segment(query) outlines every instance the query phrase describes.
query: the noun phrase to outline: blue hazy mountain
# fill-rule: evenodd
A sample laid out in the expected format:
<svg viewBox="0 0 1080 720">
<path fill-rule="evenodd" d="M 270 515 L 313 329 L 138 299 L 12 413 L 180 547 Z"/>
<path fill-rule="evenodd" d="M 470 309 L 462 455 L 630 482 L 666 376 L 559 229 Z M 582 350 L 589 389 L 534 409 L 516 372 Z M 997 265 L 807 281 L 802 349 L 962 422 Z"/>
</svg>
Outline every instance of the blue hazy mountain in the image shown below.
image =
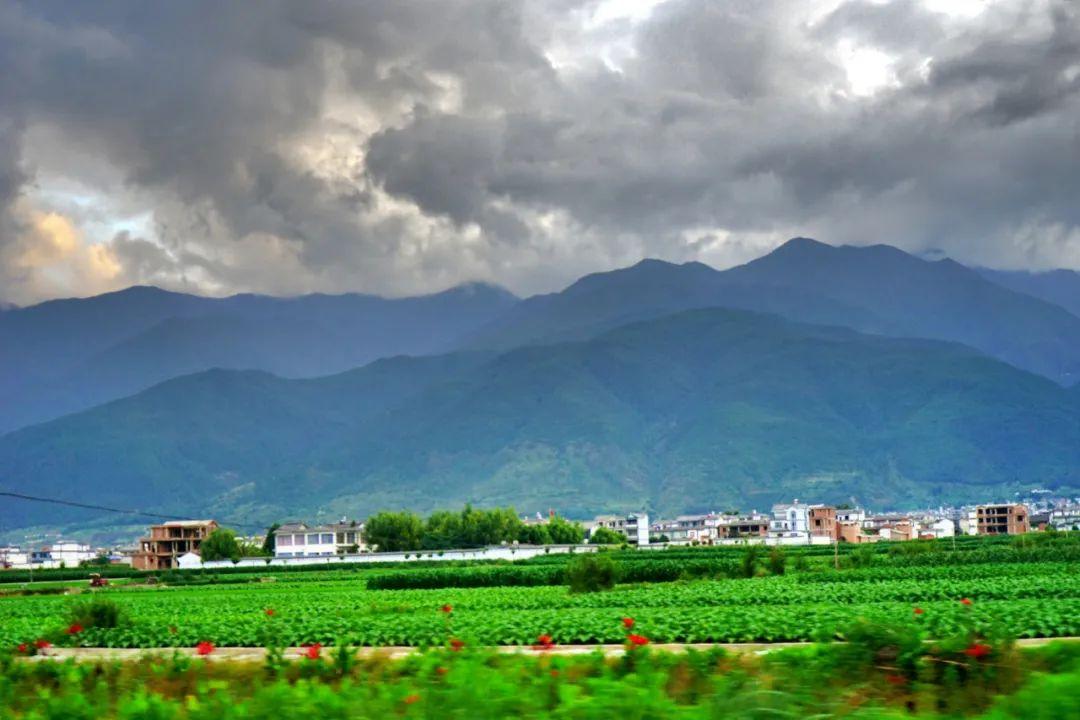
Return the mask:
<svg viewBox="0 0 1080 720">
<path fill-rule="evenodd" d="M 133 393 L 170 378 L 215 367 L 264 370 L 286 377 L 312 377 L 340 372 L 391 355 L 440 353 L 456 347 L 460 339 L 511 307 L 518 300 L 504 289 L 482 284 L 469 284 L 428 296 L 393 299 L 358 294 L 301 296 L 288 299 L 248 294 L 216 299 L 139 287 L 86 299 L 59 300 L 0 313 L 0 432 L 77 411 Z"/>
<path fill-rule="evenodd" d="M 1080 272 L 1063 269 L 1039 272 L 994 270 L 978 268 L 979 272 L 985 277 L 1005 287 L 1057 304 L 1075 315 L 1080 316 Z"/>
<path fill-rule="evenodd" d="M 514 505 L 524 511 L 556 509 L 576 513 L 646 506 L 663 513 L 733 506 L 760 508 L 792 496 L 839 501 L 853 496 L 875 506 L 985 500 L 1037 485 L 1067 494 L 1080 490 L 1080 394 L 956 343 L 861 334 L 848 329 L 801 324 L 765 314 L 708 308 L 631 323 L 584 340 L 491 353 L 458 353 L 426 358 L 388 358 L 349 372 L 319 379 L 283 379 L 264 372 L 208 371 L 171 380 L 125 399 L 0 437 L 0 474 L 7 489 L 178 514 L 214 514 L 262 521 L 317 512 L 361 514 L 389 507 L 432 508 L 466 502 Z M 82 511 L 10 502 L 0 512 L 5 527 L 85 519 Z"/>
<path fill-rule="evenodd" d="M 889 246 L 837 247 L 798 237 L 758 260 L 721 272 L 699 263 L 673 264 L 649 259 L 627 269 L 589 275 L 561 292 L 526 299 L 471 337 L 469 347 L 504 349 L 528 343 L 579 339 L 632 320 L 645 319 L 684 309 L 719 306 L 773 313 L 798 321 L 849 327 L 863 332 L 902 337 L 920 337 L 960 342 L 1026 370 L 1038 373 L 1066 385 L 1080 379 L 1080 318 L 1053 303 L 1009 289 L 951 260 L 926 261 Z"/>
</svg>

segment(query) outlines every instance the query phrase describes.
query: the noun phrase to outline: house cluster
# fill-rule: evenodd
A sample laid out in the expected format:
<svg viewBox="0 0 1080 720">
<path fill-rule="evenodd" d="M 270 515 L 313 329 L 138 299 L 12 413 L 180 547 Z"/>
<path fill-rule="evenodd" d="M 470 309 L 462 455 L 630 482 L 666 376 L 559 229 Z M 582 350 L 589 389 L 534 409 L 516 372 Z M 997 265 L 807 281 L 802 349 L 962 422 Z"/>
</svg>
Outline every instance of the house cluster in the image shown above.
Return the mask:
<svg viewBox="0 0 1080 720">
<path fill-rule="evenodd" d="M 1017 503 L 987 504 L 957 510 L 945 509 L 912 513 L 871 513 L 862 508 L 800 502 L 775 504 L 769 513 L 751 512 L 745 515 L 734 511 L 678 516 L 673 520 L 654 523 L 649 532 L 654 539 L 675 544 L 722 544 L 754 541 L 769 544 L 823 544 L 835 542 L 859 543 L 944 538 L 960 534 L 976 535 L 1019 534 L 1032 530 L 1031 514 L 1025 505 Z"/>
<path fill-rule="evenodd" d="M 112 557 L 107 550 L 92 548 L 87 544 L 71 541 L 58 541 L 33 549 L 26 549 L 16 546 L 0 546 L 0 569 L 50 569 L 68 567 L 77 567 L 84 562 L 94 560 L 103 555 L 108 556 L 111 562 Z"/>
<path fill-rule="evenodd" d="M 769 513 L 728 511 L 684 515 L 651 523 L 647 513 L 601 515 L 584 523 L 590 540 L 601 527 L 624 536 L 628 544 L 639 546 L 736 544 L 750 542 L 779 545 L 880 542 L 953 537 L 957 535 L 1014 535 L 1036 530 L 1080 530 L 1080 500 L 1059 498 L 1038 500 L 1030 505 L 1012 502 L 904 513 L 872 513 L 860 507 L 794 502 L 774 505 Z M 128 564 L 143 571 L 202 567 L 201 543 L 220 526 L 213 520 L 185 520 L 153 525 L 134 551 L 116 552 L 62 539 L 30 551 L 13 546 L 0 546 L 0 569 L 40 569 L 74 567 L 88 561 Z M 274 529 L 274 563 L 338 561 L 363 555 L 368 559 L 376 559 L 365 542 L 363 522 L 343 518 L 337 522 L 322 524 L 288 522 Z M 528 549 L 515 547 L 503 548 L 513 556 Z M 536 519 L 522 518 L 525 523 L 546 522 L 539 514 Z M 493 549 L 468 551 L 470 558 Z M 263 537 L 248 539 L 252 543 L 262 545 Z M 438 554 L 451 560 L 452 552 Z"/>
</svg>

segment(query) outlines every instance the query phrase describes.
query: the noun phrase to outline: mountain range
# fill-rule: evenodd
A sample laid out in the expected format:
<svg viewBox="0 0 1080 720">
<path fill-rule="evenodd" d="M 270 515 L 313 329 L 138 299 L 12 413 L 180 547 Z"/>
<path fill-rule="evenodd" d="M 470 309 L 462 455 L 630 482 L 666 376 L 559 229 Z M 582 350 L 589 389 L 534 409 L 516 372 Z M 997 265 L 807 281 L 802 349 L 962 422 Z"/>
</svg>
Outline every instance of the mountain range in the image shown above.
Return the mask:
<svg viewBox="0 0 1080 720">
<path fill-rule="evenodd" d="M 799 497 L 894 506 L 997 498 L 1038 485 L 1066 494 L 1080 490 L 1080 385 L 1080 317 L 1070 312 L 1058 277 L 1002 277 L 945 260 L 925 261 L 888 246 L 834 247 L 799 237 L 763 258 L 729 270 L 648 260 L 629 268 L 586 276 L 561 292 L 519 300 L 500 288 L 475 283 L 421 298 L 390 300 L 361 295 L 211 299 L 145 288 L 0 312 L 0 420 L 13 430 L 0 438 L 0 489 L 99 504 L 265 521 L 320 513 L 360 515 L 390 506 L 429 509 L 468 501 L 578 514 L 645 507 L 661 514 L 733 506 L 762 508 L 777 500 Z M 97 521 L 90 511 L 15 502 L 0 504 L 0 528 Z"/>
<path fill-rule="evenodd" d="M 312 377 L 336 373 L 391 355 L 444 353 L 518 301 L 504 289 L 482 284 L 468 284 L 434 295 L 400 299 L 387 299 L 363 294 L 313 295 L 291 298 L 245 295 L 216 299 L 139 287 L 82 300 L 60 300 L 0 313 L 0 432 L 46 420 L 132 394 L 175 376 L 213 368 L 260 369 L 286 377 Z"/>
</svg>

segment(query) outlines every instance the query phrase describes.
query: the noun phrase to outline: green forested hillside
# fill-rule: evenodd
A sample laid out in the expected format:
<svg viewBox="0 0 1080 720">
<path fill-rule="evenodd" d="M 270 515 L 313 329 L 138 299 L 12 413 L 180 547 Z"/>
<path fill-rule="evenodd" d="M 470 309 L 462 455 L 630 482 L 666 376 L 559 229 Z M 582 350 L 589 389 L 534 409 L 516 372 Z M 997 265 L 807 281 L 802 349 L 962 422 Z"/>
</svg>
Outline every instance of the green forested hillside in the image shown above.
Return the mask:
<svg viewBox="0 0 1080 720">
<path fill-rule="evenodd" d="M 360 514 L 394 506 L 427 509 L 466 501 L 575 513 L 647 507 L 658 513 L 735 506 L 762 508 L 784 497 L 894 504 L 991 499 L 1034 485 L 1073 491 L 1080 487 L 1080 403 L 1076 392 L 954 344 L 863 335 L 847 330 L 798 324 L 767 315 L 710 308 L 623 326 L 587 341 L 513 350 L 499 355 L 461 354 L 422 359 L 392 358 L 341 375 L 315 380 L 285 380 L 261 373 L 216 371 L 179 378 L 124 400 L 0 438 L 0 485 L 25 491 L 190 514 L 242 512 L 256 520 L 316 512 Z M 56 510 L 11 503 L 0 510 L 0 520 L 10 526 L 57 518 Z"/>
</svg>

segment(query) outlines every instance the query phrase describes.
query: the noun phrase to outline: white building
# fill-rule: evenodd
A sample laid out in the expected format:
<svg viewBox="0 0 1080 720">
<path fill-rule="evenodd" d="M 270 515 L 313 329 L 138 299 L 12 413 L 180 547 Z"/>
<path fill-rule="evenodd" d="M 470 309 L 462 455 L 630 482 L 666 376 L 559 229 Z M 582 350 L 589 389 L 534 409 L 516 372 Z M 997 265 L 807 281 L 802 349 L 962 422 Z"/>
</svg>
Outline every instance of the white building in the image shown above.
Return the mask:
<svg viewBox="0 0 1080 720">
<path fill-rule="evenodd" d="M 928 534 L 932 534 L 935 538 L 946 538 L 955 536 L 956 532 L 956 524 L 952 519 L 946 518 L 941 518 L 936 520 L 930 521 L 923 523 L 923 529 L 920 533 L 924 532 Z"/>
<path fill-rule="evenodd" d="M 70 541 L 59 541 L 32 553 L 31 561 L 50 567 L 78 567 L 81 562 L 95 559 L 97 555 L 96 551 L 92 550 L 89 545 Z"/>
<path fill-rule="evenodd" d="M 810 505 L 800 504 L 796 498 L 791 504 L 775 504 L 772 508 L 772 519 L 770 523 L 770 534 L 791 537 L 796 537 L 808 534 L 810 526 L 809 517 Z"/>
<path fill-rule="evenodd" d="M 17 547 L 10 546 L 0 547 L 0 569 L 7 568 L 22 568 L 28 566 L 30 560 L 29 553 Z"/>
<path fill-rule="evenodd" d="M 351 554 L 366 550 L 363 538 L 363 525 L 355 521 L 343 520 L 338 523 L 310 526 L 304 523 L 287 523 L 275 530 L 275 557 L 285 558 L 294 557 L 312 557 Z"/>
<path fill-rule="evenodd" d="M 606 515 L 596 516 L 589 527 L 589 537 L 591 538 L 596 529 L 603 527 L 619 533 L 626 537 L 628 543 L 641 546 L 648 545 L 650 528 L 648 515 L 643 513 L 624 515 Z"/>
<path fill-rule="evenodd" d="M 1058 530 L 1071 530 L 1080 529 L 1080 504 L 1070 504 L 1057 507 L 1052 510 L 1049 515 L 1048 525 Z"/>
<path fill-rule="evenodd" d="M 189 551 L 176 558 L 175 563 L 175 567 L 178 569 L 199 569 L 202 565 L 202 561 L 201 557 L 198 553 Z"/>
<path fill-rule="evenodd" d="M 861 526 L 866 518 L 866 511 L 862 508 L 838 508 L 836 510 L 836 518 L 838 522 L 856 522 Z"/>
</svg>

